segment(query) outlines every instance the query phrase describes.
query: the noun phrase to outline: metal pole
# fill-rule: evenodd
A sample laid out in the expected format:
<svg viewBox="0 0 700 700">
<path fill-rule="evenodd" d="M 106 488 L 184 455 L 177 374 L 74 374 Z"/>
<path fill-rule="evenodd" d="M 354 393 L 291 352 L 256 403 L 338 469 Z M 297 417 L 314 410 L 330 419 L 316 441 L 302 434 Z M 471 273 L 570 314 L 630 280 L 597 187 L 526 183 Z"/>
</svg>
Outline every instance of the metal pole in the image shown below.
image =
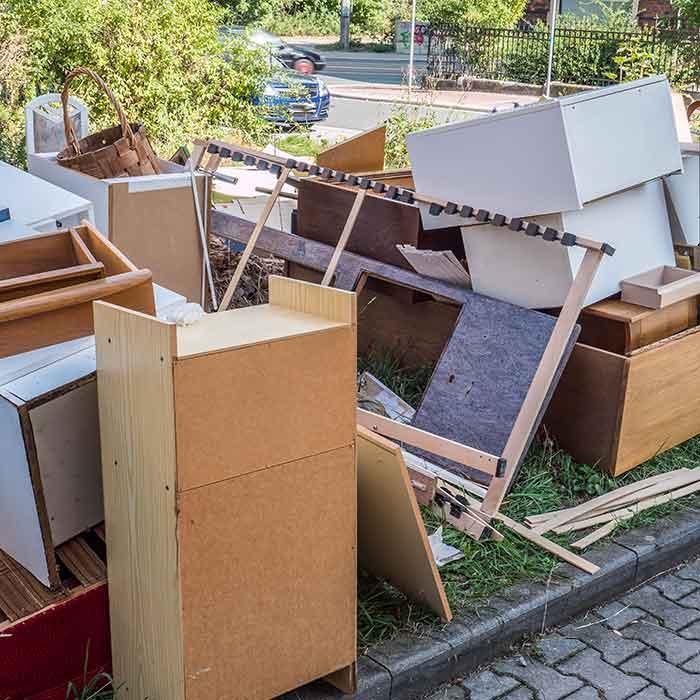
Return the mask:
<svg viewBox="0 0 700 700">
<path fill-rule="evenodd" d="M 348 50 L 350 42 L 349 27 L 351 14 L 352 0 L 341 0 L 340 27 L 340 41 L 343 49 Z"/>
<path fill-rule="evenodd" d="M 555 34 L 558 0 L 550 0 L 549 15 L 549 24 L 550 28 L 549 43 L 548 60 L 547 73 L 545 85 L 545 97 L 550 98 L 552 73 L 553 67 L 553 61 Z"/>
<path fill-rule="evenodd" d="M 413 87 L 414 67 L 414 54 L 415 36 L 416 14 L 416 0 L 412 0 L 412 10 L 411 17 L 410 38 L 409 61 L 409 73 L 408 92 L 409 102 L 410 100 Z"/>
</svg>

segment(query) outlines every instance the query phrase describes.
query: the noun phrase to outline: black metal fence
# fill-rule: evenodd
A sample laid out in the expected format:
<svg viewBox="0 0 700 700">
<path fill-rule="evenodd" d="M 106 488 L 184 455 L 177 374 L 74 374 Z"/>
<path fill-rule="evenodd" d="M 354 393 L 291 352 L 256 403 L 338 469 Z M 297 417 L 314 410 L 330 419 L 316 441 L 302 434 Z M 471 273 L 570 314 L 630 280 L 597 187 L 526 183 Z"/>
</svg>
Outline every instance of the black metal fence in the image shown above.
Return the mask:
<svg viewBox="0 0 700 700">
<path fill-rule="evenodd" d="M 666 29 L 651 27 L 629 32 L 562 27 L 555 30 L 553 80 L 569 83 L 600 86 L 663 72 L 673 84 L 689 88 L 700 89 L 700 29 Z M 428 44 L 427 73 L 430 78 L 482 78 L 540 84 L 546 80 L 549 39 L 549 30 L 543 25 L 530 29 L 504 29 L 465 25 L 461 27 L 432 27 L 429 33 Z"/>
</svg>

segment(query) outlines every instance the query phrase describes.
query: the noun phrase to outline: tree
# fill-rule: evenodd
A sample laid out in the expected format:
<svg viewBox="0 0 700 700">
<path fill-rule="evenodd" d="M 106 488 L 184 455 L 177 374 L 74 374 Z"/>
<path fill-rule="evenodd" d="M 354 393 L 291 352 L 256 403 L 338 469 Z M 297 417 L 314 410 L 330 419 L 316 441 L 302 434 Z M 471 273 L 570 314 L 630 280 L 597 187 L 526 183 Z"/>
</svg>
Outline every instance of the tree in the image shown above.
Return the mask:
<svg viewBox="0 0 700 700">
<path fill-rule="evenodd" d="M 700 28 L 700 0 L 673 0 L 673 5 L 678 11 L 680 16 L 684 21 L 692 26 Z"/>
<path fill-rule="evenodd" d="M 120 101 L 130 119 L 144 124 L 155 147 L 165 156 L 194 137 L 236 132 L 239 137 L 253 142 L 262 141 L 270 129 L 253 103 L 261 93 L 270 66 L 266 55 L 238 38 L 220 39 L 218 29 L 225 16 L 224 9 L 206 0 L 64 0 L 4 0 L 0 13 L 0 28 L 0 57 L 18 41 L 22 48 L 9 71 L 11 80 L 3 76 L 8 72 L 7 65 L 0 70 L 0 93 L 13 95 L 15 101 L 25 101 L 37 94 L 61 90 L 66 72 L 79 64 L 92 68 L 106 81 Z M 85 100 L 89 107 L 93 128 L 98 129 L 117 123 L 113 108 L 93 84 L 81 77 L 71 86 L 71 92 Z M 17 161 L 17 143 L 11 149 L 0 141 L 0 157 L 10 155 Z M 5 118 L 16 126 L 16 115 Z"/>
</svg>

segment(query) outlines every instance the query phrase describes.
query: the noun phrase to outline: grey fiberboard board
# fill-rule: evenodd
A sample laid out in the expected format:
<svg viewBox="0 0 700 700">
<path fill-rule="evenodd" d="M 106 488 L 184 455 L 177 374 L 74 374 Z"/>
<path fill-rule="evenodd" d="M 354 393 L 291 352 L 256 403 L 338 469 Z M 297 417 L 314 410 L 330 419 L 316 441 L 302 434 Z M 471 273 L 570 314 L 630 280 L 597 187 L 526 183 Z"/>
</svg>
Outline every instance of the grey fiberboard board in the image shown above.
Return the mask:
<svg viewBox="0 0 700 700">
<path fill-rule="evenodd" d="M 498 456 L 502 454 L 557 319 L 546 314 L 526 309 L 477 294 L 470 294 L 464 302 L 453 333 L 442 353 L 412 424 L 417 427 Z M 571 337 L 559 368 L 540 409 L 531 436 L 531 441 L 578 335 L 578 325 Z M 473 479 L 478 473 L 452 461 L 417 450 L 410 450 L 462 476 Z"/>
</svg>

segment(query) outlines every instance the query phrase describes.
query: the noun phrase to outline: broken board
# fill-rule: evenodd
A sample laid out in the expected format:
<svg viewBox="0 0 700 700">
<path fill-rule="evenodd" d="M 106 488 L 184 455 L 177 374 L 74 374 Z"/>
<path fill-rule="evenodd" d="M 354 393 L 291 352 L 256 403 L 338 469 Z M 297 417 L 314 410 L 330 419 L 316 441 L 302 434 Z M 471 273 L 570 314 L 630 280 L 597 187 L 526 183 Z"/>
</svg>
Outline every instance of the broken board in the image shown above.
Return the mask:
<svg viewBox="0 0 700 700">
<path fill-rule="evenodd" d="M 547 315 L 476 294 L 466 295 L 453 334 L 444 349 L 412 423 L 416 427 L 495 455 L 502 455 L 553 330 L 555 320 Z M 461 476 L 484 482 L 484 474 L 457 463 L 419 450 L 410 450 Z M 550 386 L 546 401 L 540 409 L 528 442 L 532 440 L 578 334 L 577 326 L 567 347 L 558 372 Z"/>
<path fill-rule="evenodd" d="M 358 463 L 358 556 L 360 564 L 366 571 L 379 578 L 388 580 L 410 599 L 431 609 L 445 622 L 450 622 L 452 615 L 439 573 L 436 566 L 400 446 L 358 425 L 357 447 Z"/>
</svg>

